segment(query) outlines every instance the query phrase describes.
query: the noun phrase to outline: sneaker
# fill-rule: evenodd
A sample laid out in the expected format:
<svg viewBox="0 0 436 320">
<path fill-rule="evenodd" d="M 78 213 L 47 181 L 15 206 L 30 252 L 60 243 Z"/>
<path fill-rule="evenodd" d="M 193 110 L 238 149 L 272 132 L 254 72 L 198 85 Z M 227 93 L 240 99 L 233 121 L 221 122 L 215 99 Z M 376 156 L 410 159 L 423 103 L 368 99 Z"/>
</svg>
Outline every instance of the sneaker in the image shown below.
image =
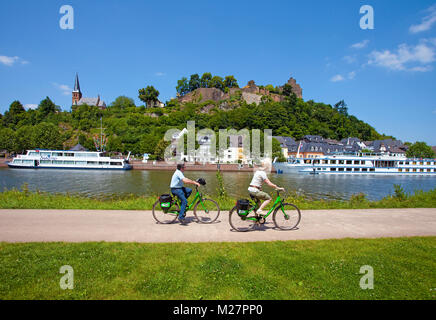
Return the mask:
<svg viewBox="0 0 436 320">
<path fill-rule="evenodd" d="M 185 220 L 185 215 L 180 215 L 179 213 L 178 219 L 180 222 L 184 222 Z"/>
</svg>

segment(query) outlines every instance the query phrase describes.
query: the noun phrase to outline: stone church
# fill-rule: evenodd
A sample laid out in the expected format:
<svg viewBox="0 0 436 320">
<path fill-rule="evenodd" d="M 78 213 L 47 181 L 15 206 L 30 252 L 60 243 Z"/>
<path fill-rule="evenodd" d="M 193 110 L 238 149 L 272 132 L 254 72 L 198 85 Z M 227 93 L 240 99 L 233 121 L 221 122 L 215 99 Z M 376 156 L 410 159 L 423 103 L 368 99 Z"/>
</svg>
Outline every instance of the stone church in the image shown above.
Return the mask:
<svg viewBox="0 0 436 320">
<path fill-rule="evenodd" d="M 86 97 L 82 97 L 82 93 L 81 93 L 78 75 L 77 73 L 76 75 L 74 88 L 72 94 L 72 105 L 83 105 L 85 104 L 91 106 L 96 106 L 100 108 L 101 109 L 105 109 L 106 107 L 106 103 L 102 100 L 101 100 L 99 94 L 97 98 L 93 97 L 92 98 Z"/>
</svg>

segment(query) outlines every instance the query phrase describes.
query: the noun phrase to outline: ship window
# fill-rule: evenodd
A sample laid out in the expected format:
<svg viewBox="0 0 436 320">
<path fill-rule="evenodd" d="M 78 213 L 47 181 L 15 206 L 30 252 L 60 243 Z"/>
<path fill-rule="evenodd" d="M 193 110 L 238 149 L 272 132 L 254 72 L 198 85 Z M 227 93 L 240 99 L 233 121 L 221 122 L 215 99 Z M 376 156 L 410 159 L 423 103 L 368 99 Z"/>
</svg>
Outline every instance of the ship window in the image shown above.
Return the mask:
<svg viewBox="0 0 436 320">
<path fill-rule="evenodd" d="M 339 164 L 344 164 L 344 160 L 339 160 Z"/>
<path fill-rule="evenodd" d="M 120 166 L 123 164 L 120 162 L 111 162 L 110 165 Z"/>
<path fill-rule="evenodd" d="M 403 161 L 401 161 L 400 160 L 399 165 L 403 165 Z"/>
<path fill-rule="evenodd" d="M 95 161 L 87 161 L 87 164 L 90 165 L 96 165 L 99 163 Z"/>
<path fill-rule="evenodd" d="M 67 157 L 73 157 L 76 155 L 73 153 L 65 153 L 64 156 Z"/>
<path fill-rule="evenodd" d="M 409 168 L 406 168 L 405 171 L 408 172 L 409 172 Z"/>
<path fill-rule="evenodd" d="M 367 172 L 368 169 L 366 168 L 362 168 L 362 172 Z"/>
<path fill-rule="evenodd" d="M 359 164 L 360 161 L 359 160 L 355 160 L 354 163 L 355 164 Z"/>
<path fill-rule="evenodd" d="M 404 170 L 401 168 L 399 168 L 398 171 L 401 172 Z"/>
<path fill-rule="evenodd" d="M 62 157 L 63 155 L 63 153 L 61 152 L 53 152 L 53 154 L 51 155 L 58 157 Z"/>
<path fill-rule="evenodd" d="M 418 169 L 413 169 L 413 172 L 416 172 L 417 170 Z"/>
<path fill-rule="evenodd" d="M 330 168 L 330 171 L 336 171 L 336 168 Z"/>
<path fill-rule="evenodd" d="M 51 155 L 51 153 L 49 152 L 42 152 L 40 153 L 41 157 L 50 157 Z"/>
<path fill-rule="evenodd" d="M 370 172 L 375 172 L 375 168 L 370 168 Z"/>
<path fill-rule="evenodd" d="M 427 172 L 431 172 L 431 169 L 427 169 Z"/>
<path fill-rule="evenodd" d="M 22 163 L 22 160 L 14 159 L 13 163 Z"/>
<path fill-rule="evenodd" d="M 85 165 L 86 163 L 86 161 L 75 161 L 75 164 L 78 165 Z"/>
<path fill-rule="evenodd" d="M 29 152 L 29 156 L 36 156 L 40 154 L 36 152 Z"/>
<path fill-rule="evenodd" d="M 109 162 L 99 162 L 100 165 L 109 165 Z"/>
<path fill-rule="evenodd" d="M 420 169 L 420 172 L 424 172 L 424 169 Z"/>
<path fill-rule="evenodd" d="M 54 160 L 53 163 L 54 164 L 63 164 L 63 161 L 58 160 Z"/>
<path fill-rule="evenodd" d="M 73 165 L 74 165 L 74 161 L 64 161 L 64 164 Z"/>
<path fill-rule="evenodd" d="M 352 161 L 351 160 L 347 160 L 346 163 L 347 164 L 352 164 Z"/>
<path fill-rule="evenodd" d="M 22 163 L 25 164 L 33 164 L 34 162 L 34 160 L 23 160 Z"/>
<path fill-rule="evenodd" d="M 41 160 L 40 163 L 43 164 L 51 164 L 51 161 L 49 160 Z"/>
<path fill-rule="evenodd" d="M 409 162 L 407 161 L 404 163 L 407 165 L 409 165 Z"/>
<path fill-rule="evenodd" d="M 352 168 L 347 168 L 347 171 L 352 171 Z"/>
<path fill-rule="evenodd" d="M 344 171 L 344 168 L 338 168 L 338 171 Z"/>
<path fill-rule="evenodd" d="M 330 163 L 332 164 L 336 164 L 336 160 L 331 160 Z"/>
</svg>

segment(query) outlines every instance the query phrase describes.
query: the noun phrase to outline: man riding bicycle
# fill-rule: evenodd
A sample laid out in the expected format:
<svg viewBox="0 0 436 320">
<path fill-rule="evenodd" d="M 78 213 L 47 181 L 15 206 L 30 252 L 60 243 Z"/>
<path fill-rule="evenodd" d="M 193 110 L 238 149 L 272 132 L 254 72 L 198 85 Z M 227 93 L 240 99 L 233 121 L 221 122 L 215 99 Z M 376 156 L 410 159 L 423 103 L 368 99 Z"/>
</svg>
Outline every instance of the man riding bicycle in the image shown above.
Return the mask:
<svg viewBox="0 0 436 320">
<path fill-rule="evenodd" d="M 174 173 L 172 177 L 170 186 L 171 190 L 171 193 L 179 198 L 181 202 L 181 206 L 178 218 L 180 222 L 183 222 L 185 218 L 185 213 L 187 205 L 187 199 L 192 194 L 192 189 L 184 187 L 184 183 L 188 184 L 192 184 L 200 187 L 200 183 L 197 182 L 184 177 L 185 165 L 183 164 L 178 164 L 177 169 Z"/>
<path fill-rule="evenodd" d="M 263 210 L 271 201 L 271 196 L 267 193 L 262 191 L 262 184 L 265 183 L 277 190 L 284 190 L 284 188 L 281 188 L 274 184 L 269 180 L 267 176 L 266 171 L 271 171 L 271 163 L 267 158 L 261 161 L 262 166 L 254 173 L 252 180 L 248 189 L 249 194 L 255 199 L 258 205 L 264 200 L 257 211 L 258 215 L 264 216 L 265 214 Z"/>
</svg>

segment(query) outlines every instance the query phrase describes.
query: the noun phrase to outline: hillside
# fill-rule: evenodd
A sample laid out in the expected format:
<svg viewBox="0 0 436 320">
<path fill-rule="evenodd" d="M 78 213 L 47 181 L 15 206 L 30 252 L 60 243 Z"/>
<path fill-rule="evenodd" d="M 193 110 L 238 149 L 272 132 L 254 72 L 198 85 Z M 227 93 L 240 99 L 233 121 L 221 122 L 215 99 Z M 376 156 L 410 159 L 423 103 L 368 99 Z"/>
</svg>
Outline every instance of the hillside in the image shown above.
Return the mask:
<svg viewBox="0 0 436 320">
<path fill-rule="evenodd" d="M 244 88 L 233 87 L 222 90 L 215 88 L 199 88 L 167 103 L 166 108 L 147 108 L 143 106 L 135 106 L 133 100 L 126 97 L 119 97 L 106 109 L 85 105 L 73 106 L 71 111 L 62 111 L 48 98 L 44 99 L 37 110 L 25 110 L 19 101 L 14 101 L 7 112 L 0 119 L 0 149 L 17 152 L 33 148 L 68 148 L 79 142 L 89 149 L 94 149 L 93 136 L 99 133 L 100 120 L 102 116 L 104 131 L 108 138 L 107 151 L 131 152 L 135 154 L 149 153 L 159 158 L 167 145 L 162 139 L 167 130 L 176 127 L 182 130 L 188 121 L 195 120 L 197 129 L 210 128 L 217 132 L 220 128 L 249 129 L 273 129 L 273 135 L 291 136 L 298 140 L 305 135 L 320 135 L 326 138 L 339 140 L 348 137 L 356 137 L 362 140 L 375 140 L 383 137 L 370 125 L 349 114 L 345 104 L 334 107 L 326 104 L 303 100 L 301 88 L 294 85 L 290 91 L 289 87 L 264 87 L 255 85 L 253 80 Z"/>
</svg>

